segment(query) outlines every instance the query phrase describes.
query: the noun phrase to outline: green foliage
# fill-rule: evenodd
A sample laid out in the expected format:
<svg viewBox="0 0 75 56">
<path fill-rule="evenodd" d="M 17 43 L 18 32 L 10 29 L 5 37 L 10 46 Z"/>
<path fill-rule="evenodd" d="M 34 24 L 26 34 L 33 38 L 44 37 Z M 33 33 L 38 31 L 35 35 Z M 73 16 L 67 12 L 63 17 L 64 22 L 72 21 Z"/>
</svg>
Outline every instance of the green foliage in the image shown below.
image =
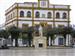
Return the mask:
<svg viewBox="0 0 75 56">
<path fill-rule="evenodd" d="M 14 26 L 13 26 L 9 28 L 8 31 L 11 35 L 13 37 L 11 38 L 15 38 L 18 37 L 20 32 L 21 32 L 21 29 L 18 28 Z"/>
<path fill-rule="evenodd" d="M 13 26 L 9 28 L 8 31 L 10 33 L 12 41 L 14 38 L 15 40 L 15 47 L 18 47 L 18 38 L 21 31 L 22 30 L 17 27 Z"/>
<path fill-rule="evenodd" d="M 62 32 L 62 35 L 71 34 L 73 29 L 72 27 L 63 27 L 62 30 L 61 34 Z"/>
<path fill-rule="evenodd" d="M 34 27 L 32 26 L 30 27 L 28 27 L 24 29 L 22 29 L 22 33 L 33 33 L 34 31 Z"/>
<path fill-rule="evenodd" d="M 28 39 L 28 34 L 22 34 L 22 39 Z"/>
<path fill-rule="evenodd" d="M 73 29 L 71 34 L 72 38 L 75 38 L 75 29 Z"/>
<path fill-rule="evenodd" d="M 33 38 L 32 33 L 33 35 L 34 29 L 34 27 L 32 26 L 30 27 L 28 27 L 24 29 L 22 29 L 22 38 L 26 40 L 27 38 L 29 45 L 30 46 L 31 46 L 31 42 Z"/>
<path fill-rule="evenodd" d="M 1 31 L 0 29 L 0 37 L 2 37 L 6 39 L 9 37 L 9 34 L 7 30 L 2 29 Z"/>
</svg>

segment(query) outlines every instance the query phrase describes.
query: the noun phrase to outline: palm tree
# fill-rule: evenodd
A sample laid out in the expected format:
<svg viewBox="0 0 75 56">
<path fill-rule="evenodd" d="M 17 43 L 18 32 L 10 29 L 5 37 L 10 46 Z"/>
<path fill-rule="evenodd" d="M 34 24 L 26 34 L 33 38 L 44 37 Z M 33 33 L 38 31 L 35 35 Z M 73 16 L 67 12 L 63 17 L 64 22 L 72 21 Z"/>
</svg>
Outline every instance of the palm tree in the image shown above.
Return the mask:
<svg viewBox="0 0 75 56">
<path fill-rule="evenodd" d="M 4 37 L 3 36 L 3 31 L 5 30 L 1 29 L 0 32 L 0 38 Z"/>
<path fill-rule="evenodd" d="M 57 27 L 55 28 L 54 29 L 56 35 L 61 35 L 62 34 L 61 31 L 62 33 L 62 28 Z"/>
<path fill-rule="evenodd" d="M 71 33 L 72 38 L 75 38 L 75 29 L 73 29 Z"/>
<path fill-rule="evenodd" d="M 25 43 L 27 47 L 28 45 L 27 46 L 28 41 L 28 34 L 24 32 L 22 32 L 22 40 L 23 46 Z"/>
<path fill-rule="evenodd" d="M 18 41 L 19 33 L 22 31 L 20 29 L 15 26 L 13 26 L 8 29 L 8 30 L 11 35 L 11 39 L 13 43 L 13 39 L 15 39 L 15 47 L 18 47 Z"/>
<path fill-rule="evenodd" d="M 0 36 L 6 39 L 8 39 L 9 35 L 8 31 L 3 29 L 1 30 L 0 31 Z"/>
<path fill-rule="evenodd" d="M 34 31 L 34 27 L 32 26 L 28 28 L 28 37 L 29 47 L 31 47 L 31 43 L 33 40 L 32 41 L 33 37 L 32 35 Z"/>
<path fill-rule="evenodd" d="M 32 35 L 34 31 L 34 27 L 32 26 L 30 27 L 28 27 L 24 29 L 22 29 L 22 37 L 25 33 L 27 35 L 26 38 L 28 41 L 29 47 L 31 47 L 31 43 L 33 40 L 32 41 L 33 37 Z M 24 38 L 25 38 L 25 37 L 24 36 Z"/>
<path fill-rule="evenodd" d="M 74 45 L 75 35 L 75 29 L 73 29 L 71 33 L 72 38 L 71 43 L 72 47 Z"/>
<path fill-rule="evenodd" d="M 72 27 L 59 27 L 55 28 L 57 27 L 51 28 L 47 27 L 45 31 L 46 33 L 47 41 L 48 41 L 50 40 L 48 40 L 50 36 L 51 38 L 51 42 L 50 42 L 52 47 L 52 41 L 56 38 L 54 37 L 55 33 L 57 35 L 63 35 L 64 39 L 64 45 L 66 45 L 66 36 L 67 34 L 71 34 L 72 30 Z M 47 45 L 49 45 L 48 42 Z"/>
<path fill-rule="evenodd" d="M 22 28 L 22 37 L 23 41 L 26 41 L 27 46 L 29 46 L 28 41 L 28 33 L 29 27 L 25 27 L 27 28 Z"/>
<path fill-rule="evenodd" d="M 64 46 L 66 46 L 66 36 L 67 34 L 71 34 L 72 30 L 72 27 L 63 27 L 61 32 L 64 38 Z"/>
<path fill-rule="evenodd" d="M 46 34 L 47 40 L 48 42 L 49 40 L 48 41 L 49 37 L 51 38 L 50 43 L 52 47 L 52 41 L 55 39 L 54 34 L 55 36 L 55 32 L 54 28 L 49 29 L 51 28 L 47 28 Z"/>
<path fill-rule="evenodd" d="M 52 47 L 52 42 L 55 38 L 54 34 L 55 35 L 63 35 L 65 39 L 66 37 L 66 35 L 71 33 L 72 28 L 71 27 L 67 28 L 67 27 L 62 28 L 58 27 L 50 28 L 48 27 L 46 30 L 47 35 L 46 33 L 47 41 L 48 41 L 50 40 L 48 40 L 50 36 L 51 40 L 51 42 L 50 42 Z M 49 45 L 48 42 L 47 44 Z M 65 41 L 66 43 L 66 40 Z"/>
<path fill-rule="evenodd" d="M 1 31 L 0 29 L 0 37 L 4 38 L 5 40 L 5 44 L 4 42 L 6 48 L 7 46 L 7 40 L 9 36 L 9 34 L 7 30 L 2 29 Z"/>
</svg>

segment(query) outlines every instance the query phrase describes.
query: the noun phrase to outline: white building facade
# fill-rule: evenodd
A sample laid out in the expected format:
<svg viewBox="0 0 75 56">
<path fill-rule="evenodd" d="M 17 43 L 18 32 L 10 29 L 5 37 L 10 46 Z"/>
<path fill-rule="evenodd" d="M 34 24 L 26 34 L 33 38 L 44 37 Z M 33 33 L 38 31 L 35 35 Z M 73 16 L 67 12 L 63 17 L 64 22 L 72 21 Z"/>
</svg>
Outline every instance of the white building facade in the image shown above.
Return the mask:
<svg viewBox="0 0 75 56">
<path fill-rule="evenodd" d="M 10 28 L 9 27 L 14 25 L 15 26 L 19 27 L 20 28 L 31 26 L 34 26 L 41 23 L 46 24 L 52 27 L 52 28 L 55 27 L 69 26 L 70 24 L 70 5 L 62 5 L 50 4 L 49 0 L 38 0 L 38 2 L 31 2 L 17 3 L 14 4 L 9 8 L 5 11 L 6 20 L 5 25 L 6 28 Z M 57 38 L 55 42 L 58 42 Z M 56 43 L 55 45 L 60 45 Z"/>
</svg>

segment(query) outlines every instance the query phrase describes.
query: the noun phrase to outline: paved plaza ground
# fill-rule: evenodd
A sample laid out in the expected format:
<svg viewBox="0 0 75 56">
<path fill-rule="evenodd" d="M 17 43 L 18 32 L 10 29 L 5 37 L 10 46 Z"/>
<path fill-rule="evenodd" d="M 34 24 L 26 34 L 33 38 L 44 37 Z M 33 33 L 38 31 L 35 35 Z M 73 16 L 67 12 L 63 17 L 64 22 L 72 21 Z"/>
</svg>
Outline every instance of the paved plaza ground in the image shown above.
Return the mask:
<svg viewBox="0 0 75 56">
<path fill-rule="evenodd" d="M 13 49 L 3 49 L 5 50 L 1 49 L 0 52 L 0 56 L 75 56 L 75 49 L 74 48 L 64 49 L 45 49 L 39 48 L 41 49 L 28 48 L 15 49 L 11 48 Z"/>
</svg>

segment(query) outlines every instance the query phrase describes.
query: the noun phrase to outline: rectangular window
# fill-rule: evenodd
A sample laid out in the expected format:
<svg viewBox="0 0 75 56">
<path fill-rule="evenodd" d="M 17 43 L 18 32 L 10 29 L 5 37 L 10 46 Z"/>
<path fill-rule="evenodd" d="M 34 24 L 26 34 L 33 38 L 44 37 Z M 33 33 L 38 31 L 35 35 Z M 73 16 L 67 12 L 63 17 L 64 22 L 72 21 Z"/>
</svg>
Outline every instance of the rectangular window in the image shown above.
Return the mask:
<svg viewBox="0 0 75 56">
<path fill-rule="evenodd" d="M 64 27 L 64 25 L 58 25 L 59 29 L 60 28 Z"/>
<path fill-rule="evenodd" d="M 15 16 L 15 12 L 13 12 L 13 19 Z"/>
<path fill-rule="evenodd" d="M 42 14 L 42 18 L 45 18 L 45 14 Z"/>
<path fill-rule="evenodd" d="M 52 25 L 50 24 L 47 25 L 49 26 L 47 27 L 52 28 Z"/>
<path fill-rule="evenodd" d="M 12 15 L 11 13 L 11 20 L 13 16 Z"/>
<path fill-rule="evenodd" d="M 28 28 L 28 24 L 22 24 L 22 29 L 27 29 Z"/>
</svg>

